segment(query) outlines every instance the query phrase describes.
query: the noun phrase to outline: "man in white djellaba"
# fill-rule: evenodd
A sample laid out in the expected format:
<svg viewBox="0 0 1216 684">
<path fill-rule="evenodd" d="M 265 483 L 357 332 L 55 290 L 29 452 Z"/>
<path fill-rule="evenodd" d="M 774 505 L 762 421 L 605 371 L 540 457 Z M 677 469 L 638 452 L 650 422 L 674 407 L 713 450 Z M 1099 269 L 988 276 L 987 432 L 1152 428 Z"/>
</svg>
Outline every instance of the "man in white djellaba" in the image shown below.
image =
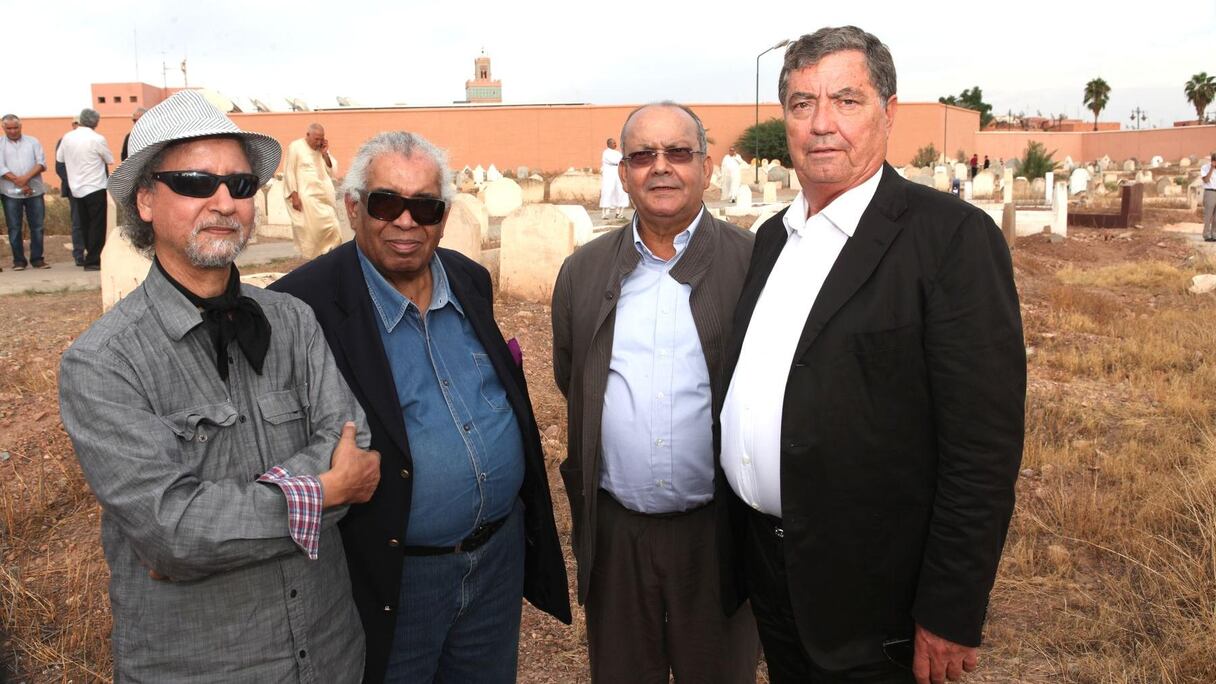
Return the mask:
<svg viewBox="0 0 1216 684">
<path fill-rule="evenodd" d="M 731 146 L 721 162 L 720 169 L 721 201 L 733 201 L 740 184 L 741 170 L 743 163 L 741 156 L 737 154 L 735 147 Z"/>
<path fill-rule="evenodd" d="M 607 147 L 602 153 L 601 176 L 601 194 L 600 198 L 601 218 L 605 220 L 609 218 L 610 212 L 615 211 L 615 218 L 622 218 L 624 209 L 629 206 L 629 198 L 622 186 L 617 170 L 622 158 L 622 154 L 617 148 L 617 142 L 610 137 L 606 143 Z"/>
</svg>

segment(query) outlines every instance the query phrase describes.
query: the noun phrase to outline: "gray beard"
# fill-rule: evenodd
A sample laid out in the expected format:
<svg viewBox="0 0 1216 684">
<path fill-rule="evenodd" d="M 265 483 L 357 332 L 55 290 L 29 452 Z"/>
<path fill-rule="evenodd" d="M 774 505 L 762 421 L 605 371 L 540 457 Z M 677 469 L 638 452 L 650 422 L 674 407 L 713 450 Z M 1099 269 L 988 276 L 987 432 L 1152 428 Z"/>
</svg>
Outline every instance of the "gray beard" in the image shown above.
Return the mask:
<svg viewBox="0 0 1216 684">
<path fill-rule="evenodd" d="M 248 232 L 235 220 L 229 221 L 212 221 L 195 226 L 187 242 L 185 253 L 191 264 L 201 268 L 220 268 L 230 266 L 244 249 L 253 233 L 255 226 L 249 226 Z M 214 226 L 236 228 L 238 232 L 235 239 L 211 240 L 206 246 L 197 238 L 202 230 Z"/>
</svg>

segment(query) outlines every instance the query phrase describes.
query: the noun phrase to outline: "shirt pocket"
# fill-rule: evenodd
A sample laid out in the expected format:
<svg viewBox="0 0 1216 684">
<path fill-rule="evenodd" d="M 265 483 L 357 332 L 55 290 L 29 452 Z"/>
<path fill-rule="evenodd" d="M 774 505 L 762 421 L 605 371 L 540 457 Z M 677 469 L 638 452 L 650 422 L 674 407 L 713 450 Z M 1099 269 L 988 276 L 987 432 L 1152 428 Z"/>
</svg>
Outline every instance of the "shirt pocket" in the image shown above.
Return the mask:
<svg viewBox="0 0 1216 684">
<path fill-rule="evenodd" d="M 488 355 L 483 353 L 472 353 L 473 360 L 480 376 L 480 391 L 484 400 L 492 411 L 509 411 L 510 407 L 503 387 Z"/>
<path fill-rule="evenodd" d="M 162 420 L 179 440 L 178 461 L 204 479 L 220 476 L 224 472 L 226 459 L 214 455 L 226 453 L 229 436 L 227 429 L 236 423 L 239 411 L 229 402 L 193 407 L 164 416 Z"/>
<path fill-rule="evenodd" d="M 290 448 L 289 453 L 293 453 L 303 447 L 307 442 L 311 428 L 308 414 L 309 402 L 294 388 L 269 392 L 259 396 L 257 402 L 262 421 L 269 443 L 276 448 Z"/>
</svg>

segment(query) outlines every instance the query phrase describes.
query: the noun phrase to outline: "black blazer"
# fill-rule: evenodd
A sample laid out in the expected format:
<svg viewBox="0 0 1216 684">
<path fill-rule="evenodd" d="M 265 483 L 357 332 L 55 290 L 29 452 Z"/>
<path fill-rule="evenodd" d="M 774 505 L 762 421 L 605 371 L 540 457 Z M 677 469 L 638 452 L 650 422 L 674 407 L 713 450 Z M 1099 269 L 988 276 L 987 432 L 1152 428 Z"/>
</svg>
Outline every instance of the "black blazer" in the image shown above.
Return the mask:
<svg viewBox="0 0 1216 684">
<path fill-rule="evenodd" d="M 389 540 L 405 540 L 410 508 L 413 465 L 394 383 L 354 244 L 349 242 L 299 268 L 270 286 L 305 301 L 314 311 L 343 376 L 366 413 L 371 435 L 371 447 L 381 453 L 381 480 L 370 502 L 354 506 L 339 524 L 348 561 L 354 597 L 366 632 L 367 654 L 364 682 L 382 682 L 393 639 L 403 560 L 402 550 Z M 571 619 L 566 570 L 555 525 L 543 453 L 522 367 L 516 364 L 494 319 L 491 281 L 485 268 L 457 252 L 441 248 L 437 252 L 455 294 L 504 385 L 524 439 L 525 473 L 520 495 L 525 507 L 526 546 L 524 596 L 536 607 L 569 624 Z"/>
<path fill-rule="evenodd" d="M 834 264 L 810 312 L 795 351 L 785 390 L 780 440 L 782 513 L 790 598 L 801 642 L 816 664 L 833 670 L 883 660 L 882 641 L 913 636 L 914 622 L 953 642 L 977 646 L 1014 502 L 1014 488 L 1023 447 L 1026 370 L 1020 313 L 1009 251 L 1000 231 L 985 213 L 948 194 L 908 182 L 885 164 L 876 194 Z M 726 377 L 732 377 L 755 305 L 787 238 L 782 212 L 760 227 L 727 350 Z M 730 610 L 746 597 L 739 548 L 746 511 L 718 470 L 718 492 L 730 503 L 719 514 L 725 601 Z"/>
</svg>

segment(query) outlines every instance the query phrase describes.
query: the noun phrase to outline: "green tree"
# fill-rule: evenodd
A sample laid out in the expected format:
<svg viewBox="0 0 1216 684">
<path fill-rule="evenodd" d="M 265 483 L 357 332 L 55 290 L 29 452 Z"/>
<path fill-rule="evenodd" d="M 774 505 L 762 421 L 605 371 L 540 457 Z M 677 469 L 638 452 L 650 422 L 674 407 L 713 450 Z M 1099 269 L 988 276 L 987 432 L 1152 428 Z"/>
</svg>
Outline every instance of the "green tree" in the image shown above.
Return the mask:
<svg viewBox="0 0 1216 684">
<path fill-rule="evenodd" d="M 1045 177 L 1046 173 L 1057 169 L 1059 164 L 1052 158 L 1056 151 L 1046 152 L 1045 147 L 1042 142 L 1030 141 L 1020 162 L 1017 174 L 1030 179 Z"/>
<path fill-rule="evenodd" d="M 971 109 L 980 113 L 981 122 L 981 129 L 987 126 L 994 118 L 991 114 L 992 106 L 984 101 L 982 91 L 978 85 L 969 89 L 965 89 L 957 96 L 953 95 L 938 98 L 940 103 Z"/>
<path fill-rule="evenodd" d="M 1205 121 L 1205 111 L 1207 107 L 1216 97 L 1216 76 L 1208 76 L 1205 71 L 1194 75 L 1185 85 L 1185 93 L 1188 100 L 1196 109 L 1198 119 L 1201 124 Z"/>
<path fill-rule="evenodd" d="M 745 155 L 755 155 L 757 159 L 779 159 L 784 167 L 788 168 L 792 166 L 787 145 L 785 125 L 783 118 L 773 118 L 755 125 L 748 127 L 735 143 L 736 150 Z"/>
<path fill-rule="evenodd" d="M 1108 103 L 1111 90 L 1110 86 L 1100 77 L 1091 80 L 1086 84 L 1083 95 L 1083 103 L 1094 115 L 1094 125 L 1093 130 L 1097 131 L 1098 116 Z"/>
</svg>

